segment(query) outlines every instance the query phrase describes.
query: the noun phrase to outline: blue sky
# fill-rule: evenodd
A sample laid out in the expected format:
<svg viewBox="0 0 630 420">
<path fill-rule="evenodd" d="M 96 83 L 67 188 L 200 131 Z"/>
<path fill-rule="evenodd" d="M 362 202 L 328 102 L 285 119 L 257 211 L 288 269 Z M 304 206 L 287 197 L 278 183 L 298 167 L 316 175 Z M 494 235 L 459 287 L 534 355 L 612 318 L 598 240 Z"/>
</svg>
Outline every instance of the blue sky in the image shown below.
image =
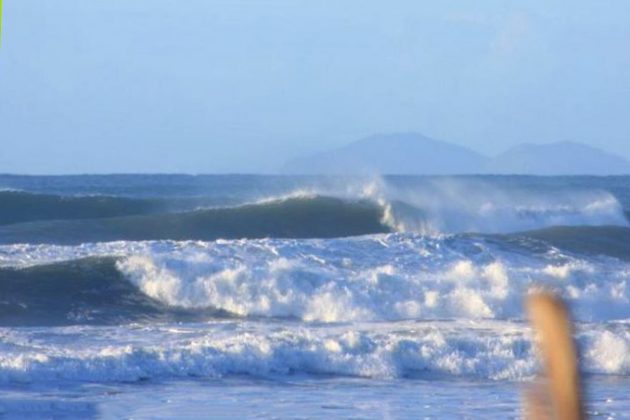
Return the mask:
<svg viewBox="0 0 630 420">
<path fill-rule="evenodd" d="M 269 172 L 291 157 L 340 145 L 369 134 L 396 131 L 416 131 L 493 155 L 521 142 L 581 141 L 630 157 L 630 2 L 625 0 L 523 1 L 490 0 L 421 2 L 417 1 L 179 0 L 3 0 L 3 41 L 0 47 L 0 172 L 37 173 L 127 172 Z"/>
</svg>

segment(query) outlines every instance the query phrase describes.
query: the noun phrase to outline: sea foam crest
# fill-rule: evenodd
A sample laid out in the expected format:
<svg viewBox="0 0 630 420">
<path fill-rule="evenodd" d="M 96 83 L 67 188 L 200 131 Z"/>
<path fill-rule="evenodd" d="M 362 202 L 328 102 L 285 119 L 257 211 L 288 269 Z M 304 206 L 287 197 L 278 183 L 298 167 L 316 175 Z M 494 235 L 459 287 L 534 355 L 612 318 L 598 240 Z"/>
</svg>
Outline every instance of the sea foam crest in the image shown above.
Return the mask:
<svg viewBox="0 0 630 420">
<path fill-rule="evenodd" d="M 570 189 L 566 190 L 510 188 L 490 184 L 481 180 L 452 178 L 426 178 L 424 182 L 409 184 L 388 182 L 385 178 L 375 177 L 370 179 L 346 180 L 338 186 L 315 187 L 300 189 L 279 197 L 267 197 L 262 202 L 266 203 L 289 198 L 312 198 L 318 196 L 328 196 L 351 200 L 370 200 L 382 209 L 381 222 L 396 232 L 410 232 L 428 235 L 466 232 L 505 233 L 529 230 L 561 225 L 605 225 L 628 226 L 628 221 L 618 200 L 610 192 L 598 190 Z"/>
<path fill-rule="evenodd" d="M 427 234 L 468 232 L 503 233 L 523 231 L 561 225 L 607 225 L 628 226 L 628 221 L 618 200 L 610 192 L 595 190 L 571 190 L 567 191 L 511 189 L 503 188 L 480 181 L 447 178 L 428 180 L 421 186 L 396 186 L 379 179 L 368 183 L 358 190 L 358 196 L 371 198 L 383 208 L 383 222 L 398 232 L 411 232 Z"/>
<path fill-rule="evenodd" d="M 46 344 L 40 341 L 41 330 L 1 330 L 0 382 L 87 381 L 132 381 L 157 378 L 217 377 L 250 375 L 258 377 L 301 374 L 348 376 L 382 379 L 412 377 L 462 377 L 497 380 L 520 380 L 530 378 L 538 371 L 529 330 L 522 324 L 492 321 L 472 322 L 441 321 L 424 323 L 408 322 L 345 325 L 338 327 L 316 326 L 306 328 L 292 324 L 267 326 L 256 322 L 224 322 L 173 327 L 166 326 L 97 328 L 90 327 L 46 329 Z M 586 373 L 624 375 L 630 374 L 630 331 L 627 324 L 615 325 L 611 328 L 588 324 L 579 327 L 576 339 L 580 348 L 582 370 Z"/>
<path fill-rule="evenodd" d="M 145 294 L 168 305 L 194 309 L 209 308 L 224 310 L 238 315 L 298 318 L 305 321 L 335 322 L 413 319 L 459 318 L 478 319 L 482 318 L 507 319 L 521 316 L 522 297 L 533 287 L 543 284 L 556 289 L 572 304 L 579 319 L 588 320 L 621 319 L 630 316 L 630 291 L 627 285 L 628 264 L 605 258 L 584 259 L 561 254 L 556 251 L 534 257 L 511 252 L 491 244 L 473 240 L 452 242 L 450 238 L 437 239 L 396 234 L 383 237 L 324 241 L 320 240 L 300 241 L 274 240 L 246 241 L 226 241 L 126 257 L 118 262 L 118 269 Z"/>
<path fill-rule="evenodd" d="M 115 256 L 118 270 L 143 293 L 169 306 L 197 309 L 206 308 L 220 309 L 243 316 L 289 317 L 312 321 L 339 322 L 357 320 L 385 320 L 451 318 L 489 318 L 502 319 L 522 316 L 521 298 L 534 285 L 544 284 L 557 290 L 572 304 L 579 318 L 587 321 L 630 318 L 630 289 L 627 282 L 630 264 L 614 258 L 567 254 L 535 241 L 518 245 L 469 235 L 431 237 L 406 234 L 391 234 L 342 239 L 316 240 L 261 239 L 257 240 L 222 240 L 211 242 L 114 242 L 76 246 L 32 245 L 0 246 L 0 266 L 20 268 L 90 257 Z"/>
</svg>

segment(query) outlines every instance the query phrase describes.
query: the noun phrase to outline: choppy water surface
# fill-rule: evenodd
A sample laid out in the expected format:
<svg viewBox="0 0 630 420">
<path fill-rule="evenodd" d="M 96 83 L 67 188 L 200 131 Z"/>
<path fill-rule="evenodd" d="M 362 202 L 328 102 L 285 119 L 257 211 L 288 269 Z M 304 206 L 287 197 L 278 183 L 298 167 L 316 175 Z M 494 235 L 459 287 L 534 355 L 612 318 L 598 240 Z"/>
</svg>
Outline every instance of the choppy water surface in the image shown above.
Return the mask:
<svg viewBox="0 0 630 420">
<path fill-rule="evenodd" d="M 213 413 L 217 415 L 407 417 L 451 415 L 519 416 L 519 390 L 536 374 L 537 366 L 529 329 L 523 319 L 522 300 L 528 289 L 541 285 L 554 289 L 568 301 L 576 319 L 581 368 L 590 379 L 591 411 L 616 417 L 630 409 L 627 397 L 630 387 L 630 229 L 627 215 L 630 204 L 630 177 L 591 178 L 481 177 L 428 178 L 424 177 L 355 178 L 131 175 L 122 176 L 30 177 L 0 176 L 0 410 L 9 415 L 159 416 Z"/>
</svg>

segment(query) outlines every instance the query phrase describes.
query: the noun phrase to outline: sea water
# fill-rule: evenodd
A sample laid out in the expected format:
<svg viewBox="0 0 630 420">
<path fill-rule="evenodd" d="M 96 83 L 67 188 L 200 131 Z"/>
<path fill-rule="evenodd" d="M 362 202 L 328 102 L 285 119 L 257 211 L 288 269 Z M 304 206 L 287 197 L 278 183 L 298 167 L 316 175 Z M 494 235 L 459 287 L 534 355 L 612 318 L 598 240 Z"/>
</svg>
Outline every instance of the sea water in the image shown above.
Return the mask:
<svg viewBox="0 0 630 420">
<path fill-rule="evenodd" d="M 0 413 L 10 417 L 213 417 L 296 418 L 518 417 L 522 414 L 521 395 L 540 369 L 522 304 L 526 294 L 540 287 L 552 289 L 566 300 L 576 321 L 575 337 L 586 382 L 587 408 L 591 414 L 622 418 L 630 413 L 630 230 L 627 211 L 630 207 L 630 177 L 374 177 L 370 178 L 147 175 L 31 177 L 0 175 Z"/>
</svg>

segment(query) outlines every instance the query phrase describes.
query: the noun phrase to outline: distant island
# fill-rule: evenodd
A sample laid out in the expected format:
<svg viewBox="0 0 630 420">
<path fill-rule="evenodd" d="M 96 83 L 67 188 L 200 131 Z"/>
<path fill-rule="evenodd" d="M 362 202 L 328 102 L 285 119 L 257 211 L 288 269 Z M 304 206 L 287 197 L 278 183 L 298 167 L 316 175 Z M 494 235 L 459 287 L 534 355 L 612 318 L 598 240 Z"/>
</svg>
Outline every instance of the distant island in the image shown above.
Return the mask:
<svg viewBox="0 0 630 420">
<path fill-rule="evenodd" d="M 370 136 L 354 142 L 340 148 L 291 160 L 284 165 L 281 171 L 288 174 L 337 174 L 350 175 L 375 174 L 428 175 L 478 174 L 555 175 L 603 175 L 630 174 L 630 162 L 624 158 L 584 144 L 573 142 L 560 142 L 545 144 L 520 144 L 494 157 L 486 156 L 462 146 L 430 138 L 417 133 L 395 133 Z"/>
</svg>

